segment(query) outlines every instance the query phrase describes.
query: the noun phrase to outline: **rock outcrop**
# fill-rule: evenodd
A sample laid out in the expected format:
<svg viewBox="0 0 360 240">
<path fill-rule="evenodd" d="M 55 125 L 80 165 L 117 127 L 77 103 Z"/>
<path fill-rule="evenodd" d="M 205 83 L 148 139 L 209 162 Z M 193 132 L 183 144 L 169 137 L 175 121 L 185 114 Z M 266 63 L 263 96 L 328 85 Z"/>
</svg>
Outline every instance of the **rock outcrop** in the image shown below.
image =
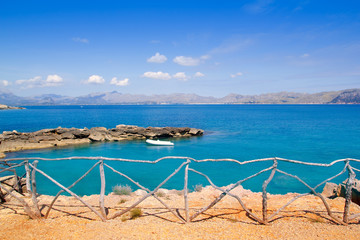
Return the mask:
<svg viewBox="0 0 360 240">
<path fill-rule="evenodd" d="M 25 109 L 21 107 L 13 107 L 1 104 L 0 105 L 0 110 L 15 109 Z"/>
<path fill-rule="evenodd" d="M 12 198 L 4 189 L 6 189 L 16 196 L 18 197 L 22 197 L 22 194 L 26 192 L 26 179 L 24 178 L 20 178 L 17 176 L 12 175 L 8 176 L 0 177 L 0 182 L 3 189 L 1 189 L 0 190 L 0 203 L 5 202 L 11 199 Z"/>
<path fill-rule="evenodd" d="M 23 133 L 15 131 L 4 131 L 0 136 L 0 158 L 4 157 L 4 153 L 32 149 L 37 149 L 80 144 L 95 142 L 112 141 L 137 140 L 135 139 L 174 138 L 179 138 L 184 137 L 199 136 L 203 135 L 204 130 L 185 127 L 149 127 L 145 128 L 131 125 L 117 125 L 116 128 L 110 129 L 103 127 L 95 127 L 90 129 L 64 128 L 59 127 L 54 129 L 45 129 L 29 133 Z"/>
<path fill-rule="evenodd" d="M 324 196 L 332 199 L 338 197 L 345 197 L 346 195 L 346 186 L 347 180 L 344 181 L 344 182 L 338 185 L 334 183 L 327 182 L 324 187 L 322 194 Z M 351 201 L 359 205 L 360 205 L 360 180 L 355 179 L 355 181 L 352 190 Z"/>
</svg>

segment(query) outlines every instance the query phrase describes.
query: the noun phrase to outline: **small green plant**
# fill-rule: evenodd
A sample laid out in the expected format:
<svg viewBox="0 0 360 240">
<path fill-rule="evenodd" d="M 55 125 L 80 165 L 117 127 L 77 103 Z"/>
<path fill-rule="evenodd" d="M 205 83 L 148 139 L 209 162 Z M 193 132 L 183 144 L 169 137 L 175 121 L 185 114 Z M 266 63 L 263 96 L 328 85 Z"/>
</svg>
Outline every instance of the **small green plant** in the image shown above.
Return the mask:
<svg viewBox="0 0 360 240">
<path fill-rule="evenodd" d="M 126 202 L 128 200 L 124 199 L 121 199 L 118 203 L 118 204 L 122 204 Z"/>
<path fill-rule="evenodd" d="M 235 218 L 228 218 L 227 220 L 230 222 L 235 223 L 239 221 Z"/>
<path fill-rule="evenodd" d="M 124 214 L 121 218 L 121 221 L 124 222 L 128 220 L 126 216 Z"/>
<path fill-rule="evenodd" d="M 182 190 L 177 190 L 176 193 L 178 196 L 182 196 L 184 193 L 184 191 Z"/>
<path fill-rule="evenodd" d="M 127 185 L 123 186 L 125 185 L 117 185 L 112 188 L 114 194 L 119 195 L 130 195 L 132 191 L 131 187 Z"/>
<path fill-rule="evenodd" d="M 159 191 L 154 194 L 158 197 L 165 197 L 166 195 L 163 191 Z"/>
<path fill-rule="evenodd" d="M 203 185 L 202 184 L 198 184 L 194 186 L 193 187 L 195 192 L 201 192 L 203 188 Z"/>
<path fill-rule="evenodd" d="M 135 219 L 141 216 L 142 216 L 143 212 L 142 212 L 141 208 L 135 208 L 131 210 L 130 213 L 130 219 Z"/>
<path fill-rule="evenodd" d="M 315 223 L 324 223 L 325 222 L 324 219 L 318 216 L 317 216 L 313 218 L 308 219 L 312 222 Z"/>
</svg>

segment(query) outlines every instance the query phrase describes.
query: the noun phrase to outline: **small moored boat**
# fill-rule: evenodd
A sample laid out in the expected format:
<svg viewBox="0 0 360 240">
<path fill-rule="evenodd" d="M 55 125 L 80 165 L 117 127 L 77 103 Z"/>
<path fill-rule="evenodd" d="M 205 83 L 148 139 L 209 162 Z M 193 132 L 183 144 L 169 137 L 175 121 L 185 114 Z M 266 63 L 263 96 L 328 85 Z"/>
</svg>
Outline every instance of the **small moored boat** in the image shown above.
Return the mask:
<svg viewBox="0 0 360 240">
<path fill-rule="evenodd" d="M 155 140 L 148 139 L 147 138 L 146 143 L 153 145 L 162 146 L 172 146 L 175 144 L 169 141 L 165 141 Z"/>
</svg>

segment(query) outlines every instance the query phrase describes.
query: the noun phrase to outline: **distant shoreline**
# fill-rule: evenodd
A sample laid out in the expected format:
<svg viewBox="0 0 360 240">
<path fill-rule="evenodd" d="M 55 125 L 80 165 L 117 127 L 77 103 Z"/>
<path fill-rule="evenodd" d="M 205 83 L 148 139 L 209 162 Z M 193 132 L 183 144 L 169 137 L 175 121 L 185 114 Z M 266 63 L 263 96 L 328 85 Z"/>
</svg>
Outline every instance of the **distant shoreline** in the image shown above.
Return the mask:
<svg viewBox="0 0 360 240">
<path fill-rule="evenodd" d="M 126 104 L 117 103 L 115 104 L 65 104 L 43 105 L 22 105 L 18 107 L 13 107 L 10 109 L 27 109 L 27 107 L 47 107 L 68 106 L 80 106 L 78 107 L 85 106 L 198 106 L 198 105 L 202 106 L 207 105 L 211 106 L 215 105 L 219 106 L 224 105 L 224 106 L 229 105 L 243 105 L 250 106 L 263 105 L 268 106 L 272 105 L 277 106 L 291 106 L 312 105 L 316 106 L 317 105 L 321 106 L 326 105 L 331 106 L 342 105 L 360 105 L 360 103 L 190 103 L 186 104 L 180 103 L 172 103 L 166 104 L 168 103 L 154 104 L 130 104 L 132 103 Z"/>
<path fill-rule="evenodd" d="M 233 93 L 227 95 L 223 97 L 203 96 L 191 93 L 183 93 L 161 94 L 153 95 L 133 94 L 121 93 L 116 91 L 110 92 L 102 92 L 73 97 L 54 94 L 44 94 L 39 96 L 27 97 L 17 96 L 11 93 L 0 93 L 0 98 L 3 104 L 12 105 L 30 106 L 64 105 L 152 105 L 187 104 L 199 105 L 208 104 L 280 104 L 360 104 L 360 88 L 314 93 L 281 92 L 275 93 L 268 93 L 256 95 L 244 95 Z"/>
</svg>

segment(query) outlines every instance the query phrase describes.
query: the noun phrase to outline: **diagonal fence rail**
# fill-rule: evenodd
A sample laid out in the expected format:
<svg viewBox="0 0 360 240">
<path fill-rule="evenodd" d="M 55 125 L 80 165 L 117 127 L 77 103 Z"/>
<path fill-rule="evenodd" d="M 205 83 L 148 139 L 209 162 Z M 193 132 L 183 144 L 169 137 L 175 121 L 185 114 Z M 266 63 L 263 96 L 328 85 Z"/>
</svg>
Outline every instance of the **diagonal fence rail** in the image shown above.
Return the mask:
<svg viewBox="0 0 360 240">
<path fill-rule="evenodd" d="M 199 160 L 188 157 L 174 157 L 170 156 L 157 159 L 156 161 L 142 160 L 135 160 L 119 158 L 93 157 L 79 157 L 57 158 L 53 159 L 45 158 L 24 158 L 4 159 L 0 161 L 0 174 L 4 172 L 11 172 L 15 178 L 15 183 L 10 187 L 4 187 L 0 182 L 0 187 L 5 193 L 0 192 L 0 199 L 3 203 L 7 194 L 18 200 L 30 218 L 36 219 L 41 218 L 47 218 L 59 196 L 63 193 L 66 192 L 75 198 L 97 215 L 100 220 L 104 221 L 121 216 L 137 206 L 149 197 L 153 197 L 158 201 L 178 219 L 183 223 L 187 223 L 192 221 L 205 212 L 212 208 L 226 196 L 229 196 L 237 200 L 242 208 L 248 215 L 252 219 L 260 224 L 267 224 L 271 221 L 287 207 L 295 201 L 300 198 L 311 194 L 319 198 L 323 204 L 329 217 L 337 224 L 346 225 L 352 220 L 360 217 L 360 213 L 351 213 L 350 209 L 352 194 L 355 182 L 356 172 L 360 172 L 360 170 L 352 166 L 351 163 L 360 163 L 360 160 L 351 158 L 339 159 L 327 164 L 306 162 L 275 157 L 271 158 L 256 159 L 247 161 L 240 161 L 233 159 L 207 159 Z M 269 167 L 261 170 L 256 173 L 239 180 L 225 189 L 215 185 L 209 176 L 191 167 L 191 163 L 203 163 L 206 162 L 232 162 L 241 165 L 245 165 L 263 162 L 269 162 L 273 164 Z M 168 176 L 152 190 L 145 187 L 124 173 L 111 166 L 111 162 L 126 162 L 150 164 L 154 164 L 171 159 L 183 160 L 181 164 Z M 105 169 L 106 168 L 119 175 L 147 193 L 130 206 L 124 209 L 109 215 L 108 210 L 105 206 L 105 188 L 106 184 Z M 272 180 L 275 174 L 281 174 L 294 179 L 306 187 L 311 192 L 303 194 L 299 194 L 278 209 L 269 216 L 267 187 Z M 96 162 L 86 172 L 70 185 L 66 187 L 39 168 L 41 161 L 61 161 L 63 160 L 91 160 Z M 204 177 L 211 186 L 221 192 L 211 203 L 190 215 L 188 194 L 189 190 L 188 185 L 189 175 L 189 171 Z M 279 168 L 279 162 L 285 162 L 300 165 L 314 166 L 327 168 L 343 162 L 344 166 L 340 172 L 324 180 L 313 187 L 296 175 L 291 174 Z M 241 197 L 231 192 L 231 191 L 245 182 L 267 172 L 271 172 L 262 185 L 262 215 L 260 216 L 253 212 L 245 204 Z M 342 218 L 335 215 L 325 197 L 317 191 L 320 186 L 346 173 L 348 176 L 346 184 L 346 190 L 343 214 Z M 160 198 L 156 194 L 162 186 L 182 170 L 184 168 L 184 188 L 183 192 L 184 202 L 184 216 L 174 209 L 169 206 Z M 99 205 L 95 207 L 87 202 L 71 190 L 76 185 L 98 167 L 99 168 L 101 185 L 99 199 Z M 36 187 L 36 172 L 42 175 L 61 189 L 48 206 L 45 215 L 40 211 L 38 200 L 38 195 Z M 32 207 L 22 198 L 13 193 L 14 190 L 22 194 L 21 183 L 22 177 L 19 177 L 16 170 L 25 167 L 26 191 L 31 197 Z"/>
</svg>

